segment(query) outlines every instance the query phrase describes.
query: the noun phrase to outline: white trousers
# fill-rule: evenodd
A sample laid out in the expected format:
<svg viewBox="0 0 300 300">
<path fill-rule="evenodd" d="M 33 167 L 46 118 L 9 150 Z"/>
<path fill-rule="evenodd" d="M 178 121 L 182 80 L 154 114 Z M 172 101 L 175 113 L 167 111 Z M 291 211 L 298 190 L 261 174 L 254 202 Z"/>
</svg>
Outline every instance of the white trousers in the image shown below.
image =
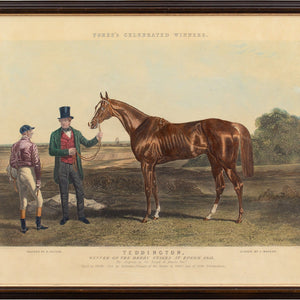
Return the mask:
<svg viewBox="0 0 300 300">
<path fill-rule="evenodd" d="M 20 204 L 20 210 L 25 210 L 27 206 L 28 200 L 29 195 L 31 194 L 35 200 L 36 202 L 36 207 L 38 208 L 42 207 L 43 203 L 43 199 L 41 191 L 39 191 L 37 196 L 36 179 L 34 169 L 33 167 L 22 167 L 18 169 L 17 183 L 19 192 Z"/>
</svg>

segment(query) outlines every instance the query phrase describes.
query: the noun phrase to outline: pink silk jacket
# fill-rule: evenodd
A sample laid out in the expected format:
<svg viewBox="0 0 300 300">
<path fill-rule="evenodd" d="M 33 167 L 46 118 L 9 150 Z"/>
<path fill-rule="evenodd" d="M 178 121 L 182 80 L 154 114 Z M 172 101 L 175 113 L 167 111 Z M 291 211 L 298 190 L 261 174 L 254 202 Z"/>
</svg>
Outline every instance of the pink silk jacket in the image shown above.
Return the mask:
<svg viewBox="0 0 300 300">
<path fill-rule="evenodd" d="M 36 144 L 32 143 L 29 137 L 25 136 L 23 136 L 19 141 L 12 146 L 11 150 L 10 163 L 11 167 L 17 169 L 21 167 L 33 167 L 35 171 L 36 178 L 36 182 L 40 184 L 41 178 L 41 165 L 37 147 Z"/>
</svg>

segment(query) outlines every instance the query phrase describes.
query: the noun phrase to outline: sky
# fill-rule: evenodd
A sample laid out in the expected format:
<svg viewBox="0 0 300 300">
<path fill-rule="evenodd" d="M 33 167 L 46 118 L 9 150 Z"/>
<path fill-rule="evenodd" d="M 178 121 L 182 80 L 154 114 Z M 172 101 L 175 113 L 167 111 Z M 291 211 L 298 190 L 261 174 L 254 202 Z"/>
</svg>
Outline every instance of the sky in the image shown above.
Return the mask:
<svg viewBox="0 0 300 300">
<path fill-rule="evenodd" d="M 77 39 L 43 39 L 38 40 L 22 39 L 0 39 L 0 76 L 1 108 L 0 112 L 1 128 L 0 144 L 12 144 L 20 138 L 19 129 L 22 125 L 27 124 L 36 127 L 33 141 L 37 143 L 49 143 L 50 133 L 58 128 L 59 106 L 71 105 L 72 126 L 81 131 L 86 138 L 90 139 L 96 135 L 96 131 L 89 128 L 87 124 L 93 116 L 95 106 L 100 100 L 98 93 L 107 91 L 111 98 L 126 102 L 148 114 L 162 117 L 171 122 L 179 123 L 210 118 L 219 118 L 244 124 L 252 134 L 255 129 L 255 119 L 277 107 L 300 117 L 300 55 L 300 42 L 295 40 L 283 41 L 245 38 L 232 40 L 214 39 L 96 39 L 81 40 Z M 114 141 L 117 137 L 122 141 L 130 140 L 128 135 L 116 117 L 102 123 L 103 141 Z"/>
</svg>

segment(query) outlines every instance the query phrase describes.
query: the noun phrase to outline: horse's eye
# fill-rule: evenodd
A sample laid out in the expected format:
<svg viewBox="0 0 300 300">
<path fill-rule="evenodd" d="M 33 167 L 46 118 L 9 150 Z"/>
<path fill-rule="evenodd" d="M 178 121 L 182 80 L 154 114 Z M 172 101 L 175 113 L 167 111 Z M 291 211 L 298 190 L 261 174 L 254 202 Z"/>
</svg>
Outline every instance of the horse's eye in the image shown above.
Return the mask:
<svg viewBox="0 0 300 300">
<path fill-rule="evenodd" d="M 104 111 L 104 107 L 102 107 L 101 110 Z"/>
</svg>

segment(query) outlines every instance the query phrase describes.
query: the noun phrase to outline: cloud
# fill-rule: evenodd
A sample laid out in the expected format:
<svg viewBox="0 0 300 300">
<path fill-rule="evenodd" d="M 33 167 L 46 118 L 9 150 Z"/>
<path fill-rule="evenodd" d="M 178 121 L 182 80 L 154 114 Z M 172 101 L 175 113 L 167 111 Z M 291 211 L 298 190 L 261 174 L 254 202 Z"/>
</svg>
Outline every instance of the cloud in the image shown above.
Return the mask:
<svg viewBox="0 0 300 300">
<path fill-rule="evenodd" d="M 58 127 L 58 108 L 63 105 L 70 105 L 74 116 L 73 125 L 89 138 L 95 136 L 95 131 L 90 130 L 87 125 L 94 112 L 94 108 L 99 99 L 99 92 L 107 91 L 111 97 L 127 102 L 148 114 L 161 116 L 174 122 L 182 122 L 212 117 L 217 117 L 242 122 L 253 131 L 255 118 L 275 107 L 280 107 L 300 116 L 298 96 L 300 89 L 298 85 L 300 61 L 298 57 L 300 43 L 250 42 L 233 42 L 191 41 L 187 43 L 171 40 L 145 41 L 133 40 L 120 41 L 52 41 L 0 42 L 0 81 L 2 110 L 0 112 L 2 133 L 0 143 L 13 143 L 18 135 L 18 129 L 24 122 L 36 126 L 35 141 L 40 142 L 48 142 L 50 133 Z M 118 120 L 112 119 L 103 123 L 104 140 L 113 140 L 118 136 L 121 140 L 128 139 L 128 135 Z"/>
</svg>

